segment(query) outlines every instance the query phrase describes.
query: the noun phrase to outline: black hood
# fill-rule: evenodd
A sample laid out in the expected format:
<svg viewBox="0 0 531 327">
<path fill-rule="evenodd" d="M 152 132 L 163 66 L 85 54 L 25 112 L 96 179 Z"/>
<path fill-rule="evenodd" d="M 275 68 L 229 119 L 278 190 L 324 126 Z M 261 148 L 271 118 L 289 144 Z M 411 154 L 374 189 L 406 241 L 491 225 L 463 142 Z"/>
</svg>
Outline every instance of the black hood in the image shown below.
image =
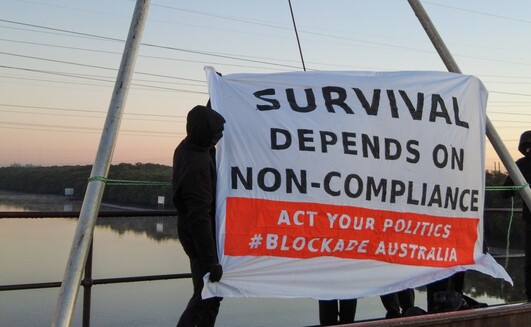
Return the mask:
<svg viewBox="0 0 531 327">
<path fill-rule="evenodd" d="M 520 138 L 518 149 L 524 156 L 526 156 L 530 154 L 526 152 L 526 148 L 527 149 L 531 147 L 531 130 L 523 133 Z"/>
<path fill-rule="evenodd" d="M 208 107 L 198 105 L 189 111 L 187 118 L 187 124 L 186 126 L 187 136 L 190 142 L 195 145 L 202 148 L 210 148 L 215 145 L 221 136 L 225 120 L 222 115 Z"/>
</svg>

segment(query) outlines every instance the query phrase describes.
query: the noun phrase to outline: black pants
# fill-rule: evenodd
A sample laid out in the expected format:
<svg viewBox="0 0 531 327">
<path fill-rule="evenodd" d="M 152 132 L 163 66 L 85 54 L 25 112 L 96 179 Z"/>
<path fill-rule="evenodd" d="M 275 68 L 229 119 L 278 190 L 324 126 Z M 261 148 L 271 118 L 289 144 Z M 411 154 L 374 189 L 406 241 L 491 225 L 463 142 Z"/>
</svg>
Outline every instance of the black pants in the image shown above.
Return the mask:
<svg viewBox="0 0 531 327">
<path fill-rule="evenodd" d="M 525 256 L 524 277 L 527 299 L 528 302 L 531 302 L 531 221 L 525 220 L 525 229 L 526 233 L 525 238 Z"/>
<path fill-rule="evenodd" d="M 431 283 L 427 285 L 427 308 L 429 313 L 434 312 L 435 304 L 435 300 L 434 296 L 436 292 L 441 291 L 448 291 L 452 290 L 457 292 L 463 294 L 465 272 L 459 272 L 447 278 Z"/>
<path fill-rule="evenodd" d="M 329 326 L 341 324 L 346 324 L 354 322 L 355 314 L 357 303 L 357 299 L 351 299 L 349 300 L 319 300 L 319 317 L 321 326 Z"/>
<path fill-rule="evenodd" d="M 209 270 L 207 266 L 197 259 L 190 259 L 190 263 L 193 285 L 193 295 L 188 304 L 185 310 L 182 314 L 176 327 L 209 327 L 214 326 L 222 298 L 216 297 L 205 299 L 201 299 L 201 293 L 204 285 L 203 281 L 203 277 Z"/>
<path fill-rule="evenodd" d="M 405 289 L 401 291 L 380 296 L 381 297 L 381 301 L 384 306 L 386 310 L 386 318 L 395 318 L 400 317 L 409 309 L 414 306 L 415 294 L 413 289 Z"/>
</svg>

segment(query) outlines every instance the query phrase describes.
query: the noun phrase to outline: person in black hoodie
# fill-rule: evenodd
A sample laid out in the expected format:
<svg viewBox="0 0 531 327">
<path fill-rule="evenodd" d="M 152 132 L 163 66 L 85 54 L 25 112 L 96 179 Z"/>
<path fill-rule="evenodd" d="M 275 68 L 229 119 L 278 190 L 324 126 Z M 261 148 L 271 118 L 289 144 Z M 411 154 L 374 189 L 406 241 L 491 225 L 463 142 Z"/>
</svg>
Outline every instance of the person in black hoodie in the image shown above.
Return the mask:
<svg viewBox="0 0 531 327">
<path fill-rule="evenodd" d="M 530 209 L 524 201 L 522 211 L 522 217 L 525 223 L 525 255 L 524 278 L 527 297 L 527 301 L 531 303 L 531 214 Z M 524 156 L 516 161 L 516 165 L 520 170 L 523 176 L 529 184 L 531 181 L 531 130 L 530 130 L 523 133 L 520 138 L 518 149 Z M 504 183 L 505 186 L 511 186 L 515 184 L 509 176 Z M 510 190 L 504 192 L 504 197 L 509 197 L 513 195 L 514 191 Z"/>
<path fill-rule="evenodd" d="M 178 236 L 185 252 L 189 256 L 193 285 L 193 295 L 178 322 L 177 327 L 198 326 L 214 326 L 222 298 L 216 297 L 205 299 L 201 299 L 201 292 L 204 285 L 203 278 L 206 273 L 210 273 L 209 280 L 215 283 L 221 279 L 223 272 L 217 256 L 215 233 L 215 208 L 216 186 L 215 146 L 222 136 L 225 119 L 218 113 L 210 108 L 209 103 L 206 107 L 197 105 L 187 114 L 186 137 L 175 150 L 173 158 L 172 199 L 178 213 Z"/>
</svg>

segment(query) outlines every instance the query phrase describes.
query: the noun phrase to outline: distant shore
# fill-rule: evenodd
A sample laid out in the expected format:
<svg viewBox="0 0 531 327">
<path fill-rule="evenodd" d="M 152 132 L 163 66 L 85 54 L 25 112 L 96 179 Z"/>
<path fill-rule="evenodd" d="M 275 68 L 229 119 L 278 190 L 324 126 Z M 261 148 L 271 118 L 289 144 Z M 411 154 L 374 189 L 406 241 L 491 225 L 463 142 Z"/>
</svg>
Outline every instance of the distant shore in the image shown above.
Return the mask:
<svg viewBox="0 0 531 327">
<path fill-rule="evenodd" d="M 58 202 L 63 203 L 63 208 L 51 209 L 49 211 L 62 211 L 68 208 L 68 211 L 79 211 L 83 202 L 83 198 L 79 197 L 72 197 L 54 194 L 48 194 L 21 192 L 0 189 L 0 208 L 2 203 L 2 198 L 7 201 L 7 200 L 12 203 L 20 203 L 20 205 L 28 206 L 28 211 L 34 211 L 30 208 L 34 205 L 42 206 L 48 203 L 56 203 Z M 116 203 L 102 202 L 99 210 L 109 210 L 118 209 L 123 210 L 138 211 L 160 209 L 160 208 L 152 206 L 146 206 L 134 205 L 123 203 Z M 170 210 L 171 210 L 172 206 L 164 208 Z M 7 209 L 0 209 L 1 211 L 5 211 Z"/>
</svg>

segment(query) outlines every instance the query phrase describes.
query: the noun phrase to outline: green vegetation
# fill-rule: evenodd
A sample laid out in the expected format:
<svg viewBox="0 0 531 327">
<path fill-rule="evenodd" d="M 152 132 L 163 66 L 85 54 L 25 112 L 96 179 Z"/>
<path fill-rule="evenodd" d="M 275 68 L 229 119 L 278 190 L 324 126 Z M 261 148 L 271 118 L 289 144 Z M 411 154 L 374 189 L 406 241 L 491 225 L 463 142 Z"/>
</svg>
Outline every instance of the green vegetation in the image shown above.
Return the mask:
<svg viewBox="0 0 531 327">
<path fill-rule="evenodd" d="M 91 166 L 59 166 L 45 167 L 12 165 L 14 166 L 0 168 L 0 189 L 20 192 L 63 195 L 66 188 L 74 188 L 74 196 L 79 198 L 84 196 L 91 170 Z M 156 206 L 158 196 L 165 196 L 166 204 L 171 204 L 171 186 L 170 188 L 172 170 L 169 166 L 147 163 L 123 164 L 112 165 L 110 169 L 108 179 L 134 181 L 168 183 L 168 185 L 114 185 L 107 183 L 102 201 L 143 206 Z"/>
</svg>

